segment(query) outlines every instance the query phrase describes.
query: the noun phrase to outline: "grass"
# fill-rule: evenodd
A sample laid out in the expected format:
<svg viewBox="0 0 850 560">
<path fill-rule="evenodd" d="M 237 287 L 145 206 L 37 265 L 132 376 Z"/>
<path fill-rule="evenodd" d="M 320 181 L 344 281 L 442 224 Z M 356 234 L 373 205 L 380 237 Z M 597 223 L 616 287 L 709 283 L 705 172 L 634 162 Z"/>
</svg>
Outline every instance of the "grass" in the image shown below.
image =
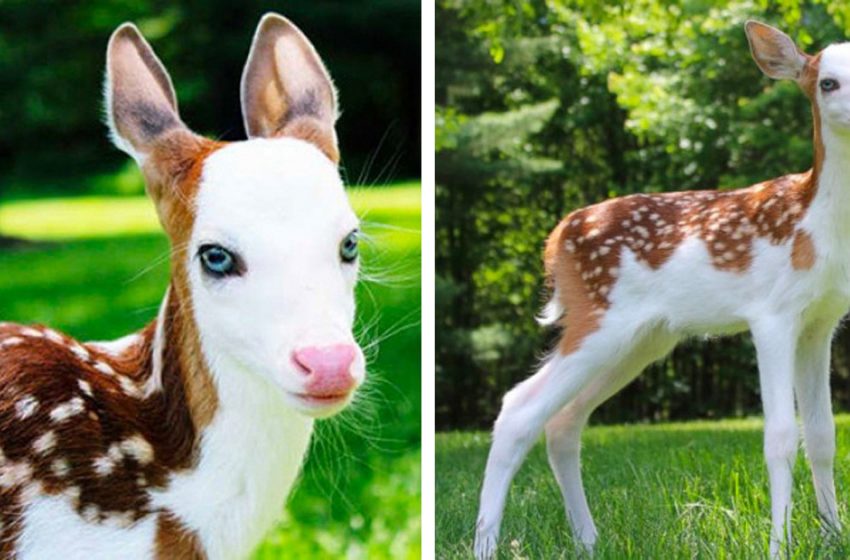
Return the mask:
<svg viewBox="0 0 850 560">
<path fill-rule="evenodd" d="M 766 470 L 762 456 L 762 422 L 756 419 L 689 422 L 676 424 L 591 427 L 584 433 L 582 458 L 585 489 L 600 535 L 593 559 L 746 559 L 767 557 L 769 527 L 769 501 Z M 517 476 L 508 499 L 500 542 L 499 559 L 578 558 L 565 516 L 560 492 L 547 463 L 544 443 L 540 440 Z M 470 558 L 479 492 L 490 435 L 478 432 L 438 434 L 436 467 L 437 555 L 439 559 Z M 795 466 L 794 509 L 792 515 L 794 545 L 790 559 L 850 558 L 850 534 L 826 541 L 821 536 L 811 478 L 802 452 Z M 838 448 L 836 472 L 840 512 L 845 515 L 850 489 L 850 415 L 837 417 Z"/>
<path fill-rule="evenodd" d="M 298 558 L 340 558 L 411 559 L 420 557 L 420 316 L 420 241 L 419 184 L 411 183 L 383 188 L 356 189 L 351 193 L 355 208 L 364 218 L 363 228 L 370 238 L 364 249 L 364 281 L 358 289 L 358 330 L 367 330 L 361 342 L 382 338 L 378 355 L 372 356 L 367 397 L 337 418 L 320 424 L 304 473 L 288 505 L 282 522 L 256 552 L 255 559 Z M 168 243 L 160 231 L 150 203 L 142 197 L 85 197 L 14 201 L 0 206 L 0 221 L 4 234 L 50 241 L 16 252 L 0 252 L 0 320 L 49 324 L 84 340 L 109 339 L 137 330 L 154 318 L 168 281 Z"/>
</svg>

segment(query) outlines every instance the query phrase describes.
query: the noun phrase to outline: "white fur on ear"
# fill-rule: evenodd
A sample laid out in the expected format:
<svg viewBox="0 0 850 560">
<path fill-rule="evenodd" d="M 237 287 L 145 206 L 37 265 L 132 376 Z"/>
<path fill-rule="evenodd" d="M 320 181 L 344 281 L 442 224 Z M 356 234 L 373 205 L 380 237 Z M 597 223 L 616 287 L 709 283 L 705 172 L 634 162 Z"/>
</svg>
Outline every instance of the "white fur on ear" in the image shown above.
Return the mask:
<svg viewBox="0 0 850 560">
<path fill-rule="evenodd" d="M 798 80 L 808 60 L 808 56 L 800 51 L 790 37 L 781 31 L 768 25 L 750 19 L 745 26 L 746 33 L 753 58 L 764 74 L 774 79 L 787 79 Z"/>
<path fill-rule="evenodd" d="M 110 37 L 107 49 L 106 75 L 104 89 L 106 120 L 113 144 L 132 157 L 141 165 L 152 146 L 164 133 L 178 127 L 184 127 L 178 114 L 176 95 L 169 75 L 151 47 L 145 40 L 136 26 L 131 23 L 124 23 Z"/>
</svg>

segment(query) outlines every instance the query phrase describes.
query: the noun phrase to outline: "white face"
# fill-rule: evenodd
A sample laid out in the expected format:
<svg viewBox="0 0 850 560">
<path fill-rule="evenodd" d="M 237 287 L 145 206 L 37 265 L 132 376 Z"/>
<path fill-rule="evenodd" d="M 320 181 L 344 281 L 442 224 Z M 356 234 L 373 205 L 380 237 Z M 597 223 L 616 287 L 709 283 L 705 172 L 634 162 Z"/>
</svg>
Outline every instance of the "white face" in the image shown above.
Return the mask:
<svg viewBox="0 0 850 560">
<path fill-rule="evenodd" d="M 215 375 L 221 370 L 261 376 L 281 391 L 287 404 L 312 417 L 331 416 L 346 406 L 365 377 L 365 359 L 352 334 L 355 310 L 354 289 L 358 272 L 358 259 L 352 260 L 351 234 L 359 227 L 335 167 L 316 147 L 297 139 L 256 139 L 230 144 L 207 157 L 197 197 L 197 215 L 189 249 L 188 267 L 196 318 L 203 346 Z M 218 274 L 230 264 L 229 274 Z"/>
<path fill-rule="evenodd" d="M 823 52 L 820 62 L 818 80 L 816 87 L 818 103 L 823 124 L 829 126 L 834 132 L 842 134 L 850 134 L 850 42 L 828 46 Z"/>
</svg>

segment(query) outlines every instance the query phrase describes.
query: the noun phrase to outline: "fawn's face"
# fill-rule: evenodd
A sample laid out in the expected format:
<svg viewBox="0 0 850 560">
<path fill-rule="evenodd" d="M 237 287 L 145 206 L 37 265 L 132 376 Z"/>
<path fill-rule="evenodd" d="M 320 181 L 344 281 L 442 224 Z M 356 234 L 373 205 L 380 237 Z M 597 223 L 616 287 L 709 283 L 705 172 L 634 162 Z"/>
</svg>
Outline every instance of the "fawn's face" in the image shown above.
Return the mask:
<svg viewBox="0 0 850 560">
<path fill-rule="evenodd" d="M 798 49 L 792 39 L 782 32 L 770 26 L 749 20 L 746 25 L 746 31 L 752 54 L 757 64 L 766 75 L 775 79 L 789 79 L 797 82 L 812 102 L 821 127 L 826 127 L 836 134 L 850 135 L 850 43 L 835 44 L 828 47 L 815 56 L 810 56 Z"/>
<path fill-rule="evenodd" d="M 850 44 L 844 43 L 826 47 L 820 57 L 816 88 L 818 104 L 823 123 L 831 128 L 834 132 L 845 135 L 850 134 Z"/>
<path fill-rule="evenodd" d="M 228 145 L 206 158 L 197 196 L 195 224 L 185 256 L 198 328 L 204 345 L 213 357 L 250 374 L 260 374 L 282 390 L 290 404 L 310 414 L 324 415 L 344 406 L 364 377 L 364 357 L 352 334 L 355 307 L 354 290 L 359 263 L 357 245 L 358 221 L 349 204 L 335 166 L 318 149 L 300 139 L 254 139 Z"/>
<path fill-rule="evenodd" d="M 337 112 L 335 91 L 325 68 L 309 41 L 296 27 L 282 17 L 270 14 L 261 19 L 242 78 L 241 96 L 248 141 L 221 145 L 193 134 L 180 120 L 171 80 L 150 47 L 132 25 L 124 25 L 114 33 L 107 52 L 107 113 L 114 143 L 134 157 L 142 169 L 162 223 L 174 246 L 174 284 L 184 304 L 189 301 L 205 357 L 214 375 L 221 371 L 262 378 L 282 393 L 287 404 L 312 417 L 327 417 L 345 407 L 365 377 L 365 359 L 352 334 L 355 307 L 354 290 L 358 268 L 358 221 L 349 204 L 337 171 L 338 153 L 334 124 Z"/>
</svg>

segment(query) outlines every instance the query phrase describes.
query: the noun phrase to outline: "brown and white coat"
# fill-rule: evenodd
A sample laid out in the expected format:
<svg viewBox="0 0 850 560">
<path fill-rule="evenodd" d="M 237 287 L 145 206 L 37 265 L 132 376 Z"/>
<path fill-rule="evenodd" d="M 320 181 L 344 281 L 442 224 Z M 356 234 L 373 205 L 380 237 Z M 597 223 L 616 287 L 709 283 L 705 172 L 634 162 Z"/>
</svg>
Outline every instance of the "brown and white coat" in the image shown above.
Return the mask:
<svg viewBox="0 0 850 560">
<path fill-rule="evenodd" d="M 543 313 L 542 323 L 560 325 L 563 330 L 559 345 L 537 373 L 508 392 L 495 427 L 481 498 L 474 552 L 480 560 L 493 557 L 509 483 L 539 433 L 545 430 L 550 463 L 561 487 L 576 540 L 591 550 L 598 536 L 582 487 L 579 461 L 581 432 L 592 410 L 636 377 L 646 365 L 666 355 L 684 336 L 752 331 L 757 350 L 765 419 L 765 452 L 771 484 L 771 554 L 776 557 L 790 541 L 791 469 L 797 446 L 795 399 L 801 415 L 821 516 L 828 529 L 839 528 L 832 471 L 835 439 L 829 394 L 829 349 L 833 331 L 850 305 L 850 159 L 850 44 L 833 45 L 813 57 L 803 53 L 779 30 L 751 21 L 745 27 L 755 61 L 769 77 L 796 80 L 812 104 L 814 120 L 814 166 L 807 172 L 787 175 L 740 190 L 636 195 L 606 201 L 571 213 L 554 230 L 546 243 L 545 262 L 554 297 Z"/>
<path fill-rule="evenodd" d="M 353 335 L 357 219 L 349 204 L 337 170 L 336 94 L 323 64 L 305 36 L 286 19 L 270 13 L 260 22 L 243 76 L 242 101 L 249 141 L 220 144 L 193 134 L 180 120 L 173 88 L 164 67 L 134 26 L 125 23 L 112 35 L 107 52 L 107 113 L 114 142 L 138 161 L 172 248 L 172 280 L 156 320 L 138 333 L 111 343 L 81 343 L 50 328 L 2 323 L 0 331 L 0 558 L 110 559 L 114 558 L 225 559 L 246 557 L 279 517 L 307 451 L 315 419 L 335 414 L 350 403 L 365 374 L 365 361 Z"/>
</svg>

